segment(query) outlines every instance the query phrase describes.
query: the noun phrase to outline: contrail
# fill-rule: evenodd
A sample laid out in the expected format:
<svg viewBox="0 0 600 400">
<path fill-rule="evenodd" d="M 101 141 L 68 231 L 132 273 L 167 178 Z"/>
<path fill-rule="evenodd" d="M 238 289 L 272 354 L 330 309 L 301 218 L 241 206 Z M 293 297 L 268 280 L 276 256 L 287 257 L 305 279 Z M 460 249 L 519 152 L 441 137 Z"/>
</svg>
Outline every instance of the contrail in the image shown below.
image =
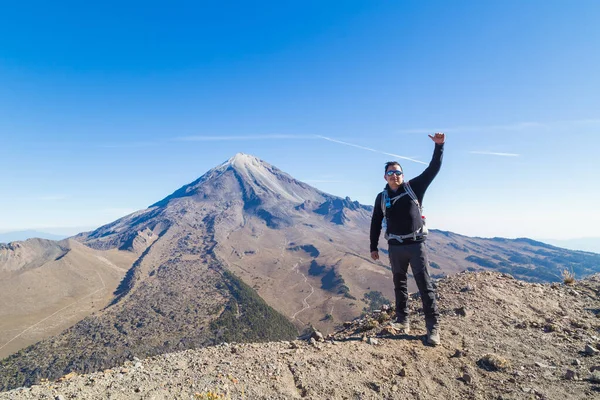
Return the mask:
<svg viewBox="0 0 600 400">
<path fill-rule="evenodd" d="M 391 153 L 385 152 L 370 148 L 350 143 L 342 141 L 319 135 L 314 136 L 328 141 L 362 149 L 378 153 L 392 156 L 401 159 L 412 161 L 418 163 L 428 165 L 425 162 L 411 158 Z"/>
<path fill-rule="evenodd" d="M 519 155 L 520 154 L 510 153 L 493 152 L 481 151 L 470 151 L 469 153 L 473 154 L 490 155 L 498 156 L 511 157 L 518 157 Z"/>
</svg>

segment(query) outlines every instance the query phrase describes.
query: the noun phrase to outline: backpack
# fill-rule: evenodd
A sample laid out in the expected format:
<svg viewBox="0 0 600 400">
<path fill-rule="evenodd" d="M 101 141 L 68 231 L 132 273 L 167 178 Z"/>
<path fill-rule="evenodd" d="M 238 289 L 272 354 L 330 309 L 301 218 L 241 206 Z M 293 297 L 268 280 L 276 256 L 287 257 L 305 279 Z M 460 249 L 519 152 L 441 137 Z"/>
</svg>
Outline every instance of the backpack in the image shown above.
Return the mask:
<svg viewBox="0 0 600 400">
<path fill-rule="evenodd" d="M 404 182 L 405 188 L 405 192 L 398 195 L 390 199 L 385 187 L 381 194 L 381 207 L 384 217 L 385 239 L 395 239 L 402 243 L 404 239 L 411 238 L 415 239 L 420 236 L 425 236 L 428 234 L 428 230 L 426 226 L 426 220 L 422 213 L 422 207 L 419 202 L 417 197 L 410 185 L 408 181 Z M 412 200 L 418 207 L 423 227 L 414 232 L 406 235 L 401 235 L 389 234 L 387 231 L 387 208 L 389 208 L 398 200 L 406 195 L 410 196 Z"/>
</svg>

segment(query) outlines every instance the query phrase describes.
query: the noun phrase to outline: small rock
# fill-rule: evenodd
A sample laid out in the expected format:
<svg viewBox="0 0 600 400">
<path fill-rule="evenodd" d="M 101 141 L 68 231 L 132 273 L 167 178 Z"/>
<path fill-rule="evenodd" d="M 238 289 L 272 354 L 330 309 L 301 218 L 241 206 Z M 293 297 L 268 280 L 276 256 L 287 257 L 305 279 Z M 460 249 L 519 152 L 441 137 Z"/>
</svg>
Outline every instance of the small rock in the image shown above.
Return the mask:
<svg viewBox="0 0 600 400">
<path fill-rule="evenodd" d="M 518 329 L 526 329 L 527 327 L 527 323 L 524 321 L 518 323 L 514 326 Z"/>
<path fill-rule="evenodd" d="M 535 362 L 535 365 L 541 368 L 555 369 L 556 367 L 541 363 L 542 362 Z"/>
<path fill-rule="evenodd" d="M 581 364 L 581 361 L 577 359 L 574 359 L 571 363 L 571 365 L 578 366 L 582 365 Z"/>
<path fill-rule="evenodd" d="M 376 338 L 370 337 L 369 337 L 367 341 L 368 344 L 372 345 L 376 345 L 378 344 L 378 340 Z"/>
<path fill-rule="evenodd" d="M 135 393 L 139 393 L 141 392 L 141 388 L 140 387 L 136 387 L 134 390 Z"/>
<path fill-rule="evenodd" d="M 407 372 L 405 368 L 401 368 L 398 374 L 399 376 L 404 377 L 407 375 Z"/>
<path fill-rule="evenodd" d="M 595 371 L 591 373 L 589 378 L 588 379 L 590 382 L 595 383 L 600 383 L 600 372 L 596 371 Z"/>
<path fill-rule="evenodd" d="M 297 342 L 294 341 L 290 343 L 290 348 L 293 349 L 297 349 L 299 348 L 299 344 L 298 346 Z"/>
<path fill-rule="evenodd" d="M 378 383 L 374 382 L 370 382 L 369 385 L 370 388 L 374 391 L 378 393 L 381 391 L 381 385 Z"/>
<path fill-rule="evenodd" d="M 129 372 L 130 370 L 127 368 L 121 368 L 120 373 L 125 374 Z"/>
<path fill-rule="evenodd" d="M 588 355 L 596 355 L 599 351 L 595 348 L 588 344 L 586 344 L 584 352 Z"/>
<path fill-rule="evenodd" d="M 309 343 L 314 346 L 315 345 L 317 344 L 317 341 L 312 337 L 309 338 Z"/>
<path fill-rule="evenodd" d="M 315 331 L 311 334 L 311 338 L 313 338 L 317 341 L 322 342 L 324 341 L 324 337 L 321 332 Z"/>
<path fill-rule="evenodd" d="M 459 291 L 463 292 L 467 292 L 474 291 L 475 289 L 475 288 L 472 284 L 468 284 Z"/>
<path fill-rule="evenodd" d="M 567 370 L 565 374 L 564 379 L 569 380 L 577 380 L 577 374 L 575 371 L 568 369 Z"/>
<path fill-rule="evenodd" d="M 458 349 L 456 349 L 453 355 L 450 356 L 450 358 L 458 358 L 466 356 L 466 351 Z"/>
<path fill-rule="evenodd" d="M 393 385 L 391 388 L 392 393 L 393 392 L 397 392 L 398 391 L 398 387 L 397 385 Z"/>
<path fill-rule="evenodd" d="M 471 384 L 473 379 L 471 375 L 467 373 L 463 373 L 462 380 L 467 384 Z"/>
<path fill-rule="evenodd" d="M 55 400 L 66 400 L 64 396 L 62 395 L 57 395 L 56 397 L 55 395 Z"/>
<path fill-rule="evenodd" d="M 466 307 L 462 306 L 462 307 L 457 308 L 454 310 L 457 315 L 465 317 L 467 316 L 467 311 Z"/>
<path fill-rule="evenodd" d="M 589 371 L 592 372 L 596 371 L 600 371 L 600 365 L 596 365 L 591 367 L 590 367 Z"/>
</svg>

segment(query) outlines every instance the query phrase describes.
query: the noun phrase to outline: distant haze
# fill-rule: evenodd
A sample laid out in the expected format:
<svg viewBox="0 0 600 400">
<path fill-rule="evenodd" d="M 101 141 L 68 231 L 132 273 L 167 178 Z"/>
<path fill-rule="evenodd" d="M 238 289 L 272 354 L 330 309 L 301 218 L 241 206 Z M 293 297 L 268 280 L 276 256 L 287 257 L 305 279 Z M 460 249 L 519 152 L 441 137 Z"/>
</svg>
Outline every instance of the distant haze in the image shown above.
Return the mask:
<svg viewBox="0 0 600 400">
<path fill-rule="evenodd" d="M 563 240 L 547 239 L 539 239 L 540 241 L 560 247 L 573 250 L 579 250 L 600 253 L 600 237 L 584 237 L 586 238 L 568 239 Z"/>
<path fill-rule="evenodd" d="M 0 243 L 7 243 L 15 241 L 21 241 L 26 240 L 30 238 L 39 238 L 53 240 L 60 240 L 69 236 L 65 235 L 60 235 L 32 230 L 26 230 L 24 231 L 16 231 L 10 232 L 0 233 Z"/>
</svg>

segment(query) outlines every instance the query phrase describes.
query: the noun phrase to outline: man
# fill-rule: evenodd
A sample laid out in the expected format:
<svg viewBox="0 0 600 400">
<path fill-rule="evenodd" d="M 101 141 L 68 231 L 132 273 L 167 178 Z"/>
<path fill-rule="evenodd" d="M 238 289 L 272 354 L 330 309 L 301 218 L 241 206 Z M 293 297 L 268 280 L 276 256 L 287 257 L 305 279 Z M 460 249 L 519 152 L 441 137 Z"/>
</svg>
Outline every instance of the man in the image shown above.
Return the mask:
<svg viewBox="0 0 600 400">
<path fill-rule="evenodd" d="M 431 162 L 422 174 L 406 183 L 400 163 L 393 161 L 386 163 L 384 179 L 388 182 L 384 191 L 377 196 L 371 222 L 370 235 L 371 259 L 379 260 L 378 244 L 382 223 L 385 217 L 386 237 L 388 243 L 390 264 L 392 268 L 396 306 L 396 322 L 405 333 L 409 333 L 407 277 L 408 264 L 410 264 L 422 300 L 427 330 L 427 343 L 434 346 L 440 343 L 439 315 L 436 299 L 436 294 L 429 275 L 427 254 L 425 245 L 426 231 L 421 211 L 423 199 L 426 190 L 437 174 L 441 166 L 445 137 L 444 133 L 435 133 L 435 136 L 428 135 L 436 144 Z"/>
</svg>

